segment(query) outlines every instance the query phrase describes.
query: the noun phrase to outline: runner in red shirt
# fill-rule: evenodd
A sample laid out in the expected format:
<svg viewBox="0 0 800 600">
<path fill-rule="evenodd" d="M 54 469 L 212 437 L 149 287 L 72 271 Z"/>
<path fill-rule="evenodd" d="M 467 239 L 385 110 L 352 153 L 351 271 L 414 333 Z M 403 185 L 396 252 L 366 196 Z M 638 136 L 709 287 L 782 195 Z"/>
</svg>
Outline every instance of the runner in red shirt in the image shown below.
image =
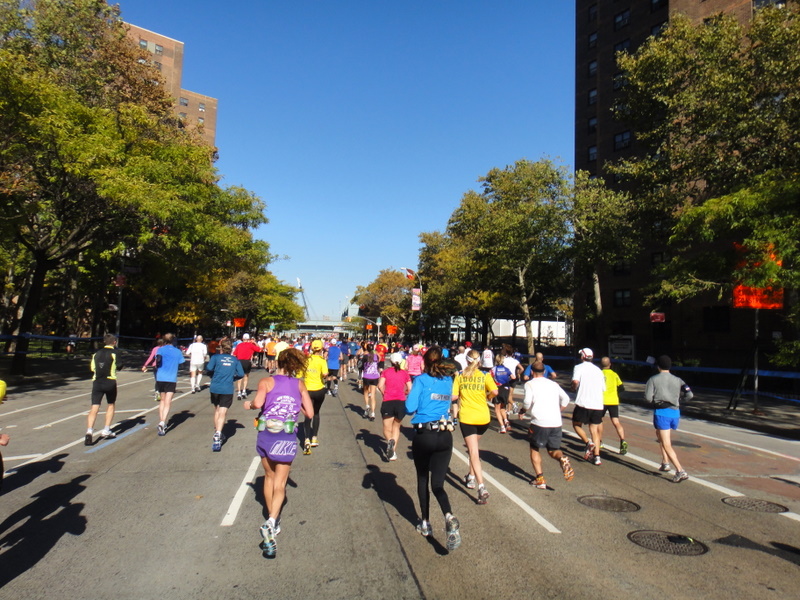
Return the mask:
<svg viewBox="0 0 800 600">
<path fill-rule="evenodd" d="M 240 361 L 244 372 L 244 377 L 237 381 L 237 399 L 244 399 L 248 393 L 247 384 L 250 372 L 252 368 L 252 358 L 255 353 L 260 351 L 259 346 L 251 340 L 248 333 L 242 334 L 242 340 L 233 350 L 232 355 Z"/>
</svg>

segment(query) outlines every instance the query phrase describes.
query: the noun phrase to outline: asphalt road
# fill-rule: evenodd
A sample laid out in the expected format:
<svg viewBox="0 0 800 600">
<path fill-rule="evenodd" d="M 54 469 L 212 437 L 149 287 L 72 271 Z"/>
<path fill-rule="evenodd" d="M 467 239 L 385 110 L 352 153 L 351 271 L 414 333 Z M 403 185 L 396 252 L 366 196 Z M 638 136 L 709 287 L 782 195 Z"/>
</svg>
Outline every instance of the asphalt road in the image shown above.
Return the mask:
<svg viewBox="0 0 800 600">
<path fill-rule="evenodd" d="M 322 409 L 321 445 L 309 456 L 297 456 L 292 471 L 275 560 L 261 558 L 258 527 L 263 522 L 261 466 L 255 462 L 253 418 L 237 404 L 230 410 L 223 452 L 211 452 L 212 410 L 207 391 L 190 395 L 185 377 L 173 406 L 173 426 L 165 437 L 157 437 L 151 375 L 121 371 L 116 440 L 83 445 L 90 381 L 45 384 L 38 391 L 12 395 L 0 409 L 0 426 L 12 439 L 4 450 L 6 474 L 0 505 L 0 599 L 13 598 L 326 598 L 588 598 L 797 598 L 800 564 L 800 444 L 724 425 L 684 419 L 675 445 L 692 478 L 677 485 L 657 470 L 657 446 L 647 410 L 627 405 L 621 409 L 631 452 L 623 457 L 609 449 L 599 467 L 580 459 L 582 447 L 568 435 L 563 446 L 572 458 L 577 477 L 565 483 L 554 460 L 545 459 L 546 491 L 532 488 L 524 422 L 514 421 L 511 435 L 499 435 L 494 424 L 480 444 L 491 499 L 482 507 L 460 481 L 467 471 L 465 446 L 458 433 L 446 489 L 462 526 L 463 545 L 451 554 L 444 547 L 443 521 L 432 504 L 434 537 L 422 538 L 414 529 L 417 519 L 416 483 L 410 453 L 411 428 L 404 428 L 397 462 L 384 461 L 380 422 L 361 418 L 362 399 L 351 383 L 343 385 L 339 398 L 328 397 Z M 782 504 L 787 513 L 761 512 L 772 505 L 755 501 Z M 607 447 L 617 447 L 612 427 L 606 425 Z M 254 370 L 250 388 L 265 374 Z M 633 543 L 630 535 L 656 550 Z M 609 506 L 631 512 L 610 512 Z"/>
</svg>

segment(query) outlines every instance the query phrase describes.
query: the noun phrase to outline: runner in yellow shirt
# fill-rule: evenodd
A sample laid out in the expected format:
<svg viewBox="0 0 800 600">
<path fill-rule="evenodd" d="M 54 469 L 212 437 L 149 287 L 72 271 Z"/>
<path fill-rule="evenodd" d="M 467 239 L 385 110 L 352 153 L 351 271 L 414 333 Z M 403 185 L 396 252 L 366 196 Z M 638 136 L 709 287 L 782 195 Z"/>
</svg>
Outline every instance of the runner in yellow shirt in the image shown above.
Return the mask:
<svg viewBox="0 0 800 600">
<path fill-rule="evenodd" d="M 319 428 L 320 410 L 326 396 L 325 382 L 328 375 L 328 367 L 323 355 L 324 348 L 322 340 L 316 339 L 311 342 L 311 351 L 305 371 L 302 376 L 314 409 L 313 418 L 305 418 L 303 430 L 305 437 L 303 455 L 311 455 L 311 448 L 319 446 L 318 434 Z"/>
<path fill-rule="evenodd" d="M 624 390 L 623 383 L 617 373 L 611 369 L 611 361 L 609 357 L 605 356 L 601 358 L 601 364 L 602 372 L 605 378 L 606 388 L 603 397 L 604 410 L 603 415 L 608 414 L 620 440 L 619 454 L 624 455 L 628 452 L 628 444 L 625 440 L 624 431 L 619 418 L 619 396 L 618 392 Z M 600 433 L 603 440 L 603 426 L 601 422 Z"/>
</svg>

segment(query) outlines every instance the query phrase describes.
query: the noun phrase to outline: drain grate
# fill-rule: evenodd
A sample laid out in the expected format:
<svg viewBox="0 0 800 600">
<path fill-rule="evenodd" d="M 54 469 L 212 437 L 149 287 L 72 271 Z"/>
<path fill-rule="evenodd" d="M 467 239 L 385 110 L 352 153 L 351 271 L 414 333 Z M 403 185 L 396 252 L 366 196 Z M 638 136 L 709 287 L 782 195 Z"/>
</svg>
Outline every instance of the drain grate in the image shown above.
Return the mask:
<svg viewBox="0 0 800 600">
<path fill-rule="evenodd" d="M 611 512 L 634 512 L 641 509 L 640 505 L 628 500 L 609 496 L 598 495 L 583 496 L 578 498 L 578 502 L 586 506 L 596 509 Z"/>
<path fill-rule="evenodd" d="M 708 552 L 708 547 L 704 544 L 684 535 L 661 531 L 642 530 L 629 533 L 627 538 L 636 544 L 647 549 L 664 553 L 681 556 L 698 556 Z"/>
<path fill-rule="evenodd" d="M 722 499 L 722 502 L 728 505 L 745 510 L 769 513 L 779 513 L 788 512 L 788 508 L 779 504 L 763 500 L 744 497 L 727 497 Z"/>
</svg>

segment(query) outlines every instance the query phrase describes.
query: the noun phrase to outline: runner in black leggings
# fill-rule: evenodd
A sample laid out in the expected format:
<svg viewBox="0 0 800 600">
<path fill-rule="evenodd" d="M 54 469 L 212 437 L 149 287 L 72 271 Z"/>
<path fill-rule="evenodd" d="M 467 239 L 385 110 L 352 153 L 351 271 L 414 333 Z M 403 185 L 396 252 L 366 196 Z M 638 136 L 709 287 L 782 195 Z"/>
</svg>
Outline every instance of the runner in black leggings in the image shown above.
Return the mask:
<svg viewBox="0 0 800 600">
<path fill-rule="evenodd" d="M 448 550 L 453 551 L 461 544 L 461 539 L 458 520 L 452 515 L 450 503 L 444 488 L 444 482 L 453 448 L 451 409 L 453 383 L 448 366 L 442 363 L 441 349 L 435 346 L 428 349 L 424 357 L 424 373 L 415 379 L 406 401 L 407 413 L 414 415 L 411 422 L 415 429 L 415 435 L 412 444 L 412 452 L 417 474 L 417 483 L 421 517 L 417 530 L 425 537 L 432 535 L 429 517 L 430 494 L 429 485 L 445 517 Z"/>
</svg>

